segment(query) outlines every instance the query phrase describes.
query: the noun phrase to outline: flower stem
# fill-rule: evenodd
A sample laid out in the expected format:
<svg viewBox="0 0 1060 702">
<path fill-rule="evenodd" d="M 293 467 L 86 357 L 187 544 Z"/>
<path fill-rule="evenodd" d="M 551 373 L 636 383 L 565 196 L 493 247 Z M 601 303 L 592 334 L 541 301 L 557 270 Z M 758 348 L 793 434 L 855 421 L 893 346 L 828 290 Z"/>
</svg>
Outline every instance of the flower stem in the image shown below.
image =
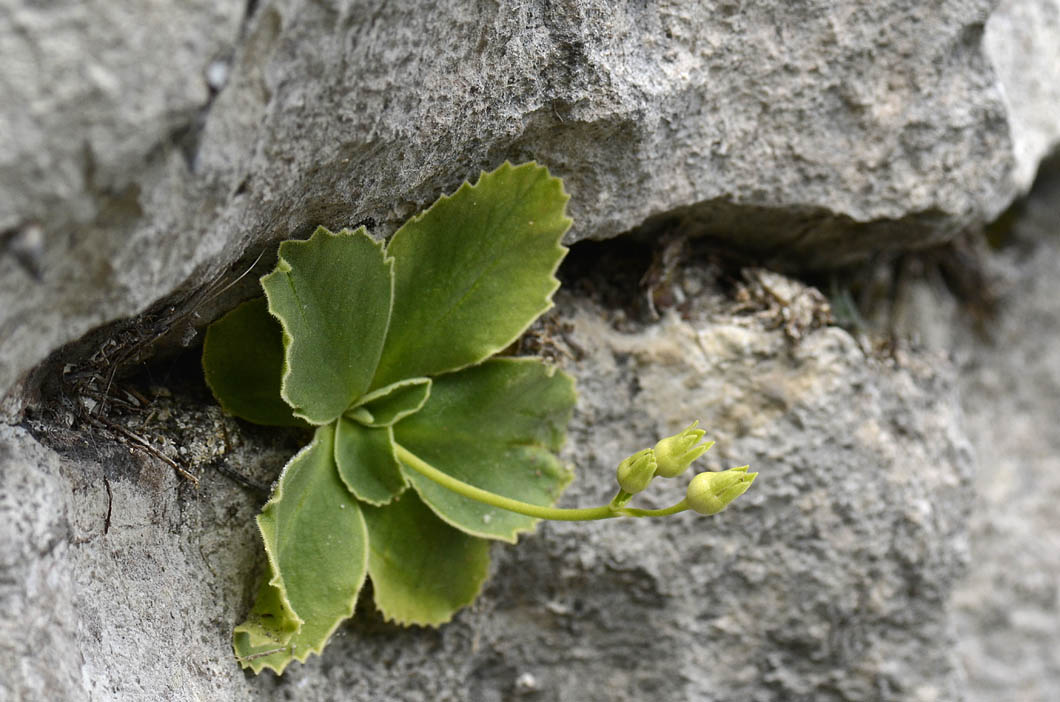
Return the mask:
<svg viewBox="0 0 1060 702">
<path fill-rule="evenodd" d="M 397 457 L 404 465 L 450 490 L 465 497 L 492 506 L 536 518 L 563 521 L 587 521 L 623 517 L 659 517 L 671 515 L 688 509 L 685 499 L 669 508 L 651 510 L 631 508 L 616 508 L 611 505 L 589 508 L 566 509 L 531 504 L 496 494 L 461 481 L 435 468 L 396 442 L 394 446 Z"/>
<path fill-rule="evenodd" d="M 673 515 L 690 509 L 686 499 L 682 499 L 681 501 L 669 507 L 660 509 L 651 509 L 625 508 L 617 510 L 617 516 L 642 517 L 661 517 Z"/>
</svg>

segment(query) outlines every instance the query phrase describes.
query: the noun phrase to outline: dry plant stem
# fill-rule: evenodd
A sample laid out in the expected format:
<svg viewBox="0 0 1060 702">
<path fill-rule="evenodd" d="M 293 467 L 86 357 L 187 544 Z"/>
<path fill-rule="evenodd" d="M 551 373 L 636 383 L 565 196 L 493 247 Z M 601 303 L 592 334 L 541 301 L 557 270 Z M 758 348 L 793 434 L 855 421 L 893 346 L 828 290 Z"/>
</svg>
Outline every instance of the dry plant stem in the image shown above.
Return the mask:
<svg viewBox="0 0 1060 702">
<path fill-rule="evenodd" d="M 560 521 L 588 521 L 622 517 L 660 517 L 672 515 L 689 509 L 685 500 L 666 508 L 658 509 L 616 508 L 609 504 L 597 507 L 568 509 L 546 507 L 504 497 L 461 481 L 435 468 L 399 444 L 395 444 L 396 454 L 401 463 L 450 490 L 468 498 L 496 507 L 532 517 Z"/>
</svg>

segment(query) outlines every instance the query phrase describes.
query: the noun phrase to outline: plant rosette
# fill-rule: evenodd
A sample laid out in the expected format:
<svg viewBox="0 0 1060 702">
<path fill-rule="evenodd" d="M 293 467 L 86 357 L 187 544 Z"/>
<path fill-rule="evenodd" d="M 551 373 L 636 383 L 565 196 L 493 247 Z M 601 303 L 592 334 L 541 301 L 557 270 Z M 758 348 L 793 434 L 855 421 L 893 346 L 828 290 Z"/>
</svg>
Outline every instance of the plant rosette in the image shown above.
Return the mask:
<svg viewBox="0 0 1060 702">
<path fill-rule="evenodd" d="M 573 476 L 557 457 L 576 398 L 573 379 L 536 358 L 496 357 L 546 311 L 559 284 L 554 274 L 567 250 L 559 243 L 570 226 L 562 182 L 536 163 L 505 165 L 467 184 L 404 224 L 385 245 L 372 239 L 363 228 L 333 233 L 320 226 L 307 241 L 283 241 L 275 269 L 260 280 L 266 296 L 243 303 L 210 326 L 204 343 L 203 366 L 208 385 L 226 412 L 256 424 L 310 428 L 313 440 L 287 463 L 258 519 L 269 567 L 247 619 L 234 630 L 234 653 L 245 668 L 283 672 L 289 663 L 321 652 L 332 632 L 352 614 L 365 579 L 371 577 L 376 605 L 388 620 L 405 625 L 441 625 L 478 596 L 489 569 L 489 540 L 513 542 L 542 518 L 578 520 L 669 515 L 692 508 L 687 499 L 660 511 L 625 507 L 632 495 L 622 490 L 608 506 L 560 510 L 553 506 Z M 727 482 L 713 492 L 704 483 L 693 496 L 696 508 L 709 496 L 712 515 L 745 490 L 756 474 L 741 473 L 742 491 Z M 685 430 L 680 451 L 695 451 Z"/>
<path fill-rule="evenodd" d="M 366 576 L 372 579 L 376 605 L 388 619 L 403 624 L 439 625 L 476 597 L 488 572 L 488 538 L 514 542 L 518 533 L 533 529 L 536 519 L 463 497 L 406 467 L 398 451 L 479 488 L 537 505 L 552 505 L 572 476 L 554 455 L 562 445 L 575 397 L 573 379 L 536 359 L 490 358 L 514 341 L 546 309 L 559 284 L 554 274 L 566 250 L 559 242 L 570 225 L 562 183 L 532 162 L 516 167 L 506 164 L 440 201 L 402 226 L 384 247 L 362 229 L 333 233 L 321 227 L 306 241 L 282 242 L 276 269 L 261 280 L 266 297 L 246 302 L 209 327 L 202 357 L 207 382 L 226 411 L 258 424 L 312 427 L 314 439 L 286 465 L 258 520 L 269 568 L 249 617 L 235 629 L 234 651 L 245 668 L 281 672 L 291 662 L 320 652 L 336 626 L 351 615 Z"/>
</svg>

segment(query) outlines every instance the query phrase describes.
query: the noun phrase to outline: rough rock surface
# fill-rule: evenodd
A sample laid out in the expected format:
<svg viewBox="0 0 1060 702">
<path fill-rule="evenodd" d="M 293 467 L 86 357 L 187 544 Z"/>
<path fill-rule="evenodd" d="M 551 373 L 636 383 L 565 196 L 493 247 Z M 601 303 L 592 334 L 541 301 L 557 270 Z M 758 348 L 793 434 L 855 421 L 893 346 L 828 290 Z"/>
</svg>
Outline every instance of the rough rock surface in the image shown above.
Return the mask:
<svg viewBox="0 0 1060 702">
<path fill-rule="evenodd" d="M 1002 0 L 986 24 L 984 46 L 995 68 L 1002 86 L 1012 137 L 1016 168 L 1014 175 L 1017 186 L 1024 192 L 1030 189 L 1040 162 L 1060 144 L 1060 27 L 1060 0 Z"/>
<path fill-rule="evenodd" d="M 1048 525 L 1058 449 L 1049 431 L 1058 409 L 1033 392 L 1056 386 L 1055 364 L 1030 341 L 976 352 L 978 370 L 959 381 L 980 454 L 980 465 L 1001 465 L 1005 482 L 977 508 L 974 570 L 957 597 L 960 644 L 955 647 L 952 592 L 966 561 L 971 458 L 952 374 L 944 360 L 919 352 L 888 363 L 865 356 L 845 332 L 819 326 L 812 296 L 780 278 L 757 273 L 737 310 L 703 271 L 684 280 L 685 315 L 642 328 L 580 293 L 563 297 L 558 319 L 574 321 L 556 344 L 561 361 L 581 378 L 583 391 L 568 457 L 582 466 L 568 504 L 606 500 L 615 460 L 700 415 L 717 439 L 712 468 L 750 461 L 763 475 L 739 507 L 708 521 L 686 515 L 668 522 L 545 526 L 517 548 L 496 548 L 493 577 L 481 601 L 440 631 L 388 627 L 367 603 L 325 653 L 281 679 L 244 676 L 230 659 L 229 632 L 247 609 L 261 555 L 252 519 L 265 496 L 220 473 L 231 468 L 266 486 L 298 443 L 226 420 L 184 377 L 127 421 L 198 475 L 197 489 L 156 460 L 132 453 L 99 425 L 73 432 L 62 413 L 32 425 L 0 425 L 0 654 L 0 699 L 266 699 L 443 700 L 933 700 L 961 700 L 967 675 L 983 700 L 1016 689 L 1043 701 L 1057 684 L 1055 531 Z M 937 3 L 659 3 L 618 5 L 597 0 L 481 3 L 341 2 L 154 3 L 123 10 L 103 0 L 81 3 L 0 0 L 0 396 L 0 417 L 20 415 L 25 374 L 63 344 L 102 324 L 134 316 L 170 295 L 182 327 L 189 305 L 178 296 L 231 278 L 280 238 L 365 222 L 380 236 L 460 181 L 505 159 L 537 158 L 566 179 L 577 224 L 570 240 L 610 237 L 642 224 L 714 236 L 726 247 L 754 250 L 787 267 L 833 265 L 876 249 L 927 245 L 1000 212 L 1057 142 L 1055 0 L 979 0 Z M 1033 295 L 1006 323 L 1005 335 L 1056 323 L 1046 261 L 1023 260 Z M 1012 387 L 1004 424 L 989 410 Z"/>
<path fill-rule="evenodd" d="M 967 583 L 960 588 L 956 600 L 960 637 L 959 651 L 972 682 L 970 699 L 985 702 L 1008 695 L 1030 702 L 1049 702 L 1060 689 L 1060 530 L 1057 520 L 1057 506 L 1060 502 L 1060 435 L 1055 429 L 1060 413 L 1060 303 L 1060 168 L 1033 192 L 1015 231 L 1015 248 L 1006 254 L 1014 272 L 993 345 L 974 345 L 961 384 L 969 434 L 975 438 L 978 461 L 978 485 L 991 485 L 980 492 L 973 533 L 973 567 Z"/>
<path fill-rule="evenodd" d="M 242 256 L 249 260 L 281 238 L 306 234 L 312 226 L 370 223 L 380 235 L 464 179 L 503 160 L 537 158 L 567 180 L 577 223 L 570 240 L 609 237 L 639 225 L 675 225 L 769 254 L 786 266 L 825 266 L 880 248 L 924 245 L 1003 210 L 1015 190 L 1013 136 L 1025 121 L 1011 121 L 981 39 L 993 0 L 934 3 L 686 3 L 615 4 L 604 0 L 405 2 L 249 1 L 241 18 L 234 3 L 151 4 L 133 12 L 102 0 L 71 4 L 0 0 L 0 295 L 1 397 L 51 350 L 105 322 L 133 315 L 180 286 L 195 289 Z M 1004 25 L 999 25 L 997 51 L 1006 52 Z"/>
<path fill-rule="evenodd" d="M 956 590 L 954 601 L 959 636 L 957 649 L 969 680 L 968 699 L 973 702 L 1015 699 L 1027 702 L 1052 702 L 1060 689 L 1060 531 L 1056 510 L 1060 500 L 1060 436 L 1055 429 L 1060 412 L 1060 304 L 1060 163 L 1055 158 L 1004 232 L 997 233 L 1005 246 L 991 261 L 991 276 L 1001 297 L 996 320 L 987 325 L 988 338 L 969 327 L 966 316 L 936 290 L 924 285 L 913 294 L 907 318 L 924 339 L 952 351 L 959 367 L 959 385 L 967 430 L 975 446 L 977 498 L 971 521 L 971 563 L 968 577 Z"/>
<path fill-rule="evenodd" d="M 938 358 L 912 357 L 889 363 L 867 358 L 847 333 L 786 312 L 816 297 L 778 275 L 765 278 L 771 293 L 727 300 L 703 271 L 690 271 L 679 284 L 688 299 L 682 313 L 643 328 L 625 321 L 623 313 L 568 294 L 535 339 L 580 379 L 580 400 L 566 456 L 580 467 L 565 504 L 598 504 L 610 498 L 618 459 L 699 416 L 719 443 L 705 458 L 711 469 L 751 462 L 761 476 L 739 505 L 713 519 L 687 514 L 663 521 L 546 524 L 515 547 L 495 546 L 493 573 L 482 599 L 440 630 L 403 629 L 383 623 L 365 598 L 353 623 L 343 627 L 322 656 L 292 667 L 284 677 L 243 675 L 230 655 L 229 632 L 248 607 L 262 553 L 251 521 L 263 498 L 216 471 L 221 464 L 266 484 L 297 445 L 269 431 L 251 432 L 206 402 L 161 394 L 138 428 L 181 456 L 201 480 L 197 490 L 158 461 L 147 461 L 89 432 L 89 444 L 59 425 L 41 434 L 64 455 L 42 447 L 21 428 L 2 429 L 3 515 L 17 537 L 3 540 L 5 634 L 22 666 L 0 671 L 0 696 L 103 700 L 205 699 L 258 700 L 283 698 L 372 700 L 489 702 L 514 699 L 616 702 L 645 699 L 728 700 L 958 700 L 961 688 L 948 605 L 950 593 L 966 562 L 965 529 L 971 462 L 947 365 Z M 644 503 L 662 507 L 680 497 L 684 481 L 651 490 Z"/>
</svg>

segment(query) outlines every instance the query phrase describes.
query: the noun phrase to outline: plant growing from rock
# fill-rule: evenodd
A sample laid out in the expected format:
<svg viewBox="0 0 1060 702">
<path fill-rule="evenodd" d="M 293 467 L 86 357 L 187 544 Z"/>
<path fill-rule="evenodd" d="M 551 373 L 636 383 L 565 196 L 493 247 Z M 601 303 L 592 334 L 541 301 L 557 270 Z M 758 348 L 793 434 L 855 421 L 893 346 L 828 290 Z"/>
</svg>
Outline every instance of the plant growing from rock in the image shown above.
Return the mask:
<svg viewBox="0 0 1060 702">
<path fill-rule="evenodd" d="M 665 516 L 689 509 L 713 515 L 746 490 L 756 476 L 742 468 L 695 476 L 683 500 L 663 510 L 636 509 L 626 504 L 656 476 L 678 476 L 709 447 L 696 425 L 624 460 L 618 468 L 619 491 L 607 506 L 565 510 L 553 507 L 572 475 L 557 457 L 575 401 L 574 379 L 537 358 L 496 357 L 548 308 L 559 284 L 554 274 L 566 250 L 559 242 L 570 225 L 562 183 L 533 162 L 514 167 L 506 163 L 411 219 L 384 246 L 363 230 L 332 232 L 319 227 L 309 240 L 282 242 L 276 269 L 261 279 L 266 297 L 245 302 L 209 327 L 202 363 L 208 384 L 226 411 L 257 424 L 311 428 L 313 440 L 287 464 L 258 520 L 269 568 L 248 618 L 234 630 L 234 652 L 244 667 L 281 673 L 289 663 L 319 653 L 340 623 L 350 617 L 366 577 L 372 578 L 375 604 L 388 619 L 402 624 L 439 625 L 476 598 L 487 575 L 490 539 L 512 542 L 542 519 L 573 520 Z"/>
</svg>

